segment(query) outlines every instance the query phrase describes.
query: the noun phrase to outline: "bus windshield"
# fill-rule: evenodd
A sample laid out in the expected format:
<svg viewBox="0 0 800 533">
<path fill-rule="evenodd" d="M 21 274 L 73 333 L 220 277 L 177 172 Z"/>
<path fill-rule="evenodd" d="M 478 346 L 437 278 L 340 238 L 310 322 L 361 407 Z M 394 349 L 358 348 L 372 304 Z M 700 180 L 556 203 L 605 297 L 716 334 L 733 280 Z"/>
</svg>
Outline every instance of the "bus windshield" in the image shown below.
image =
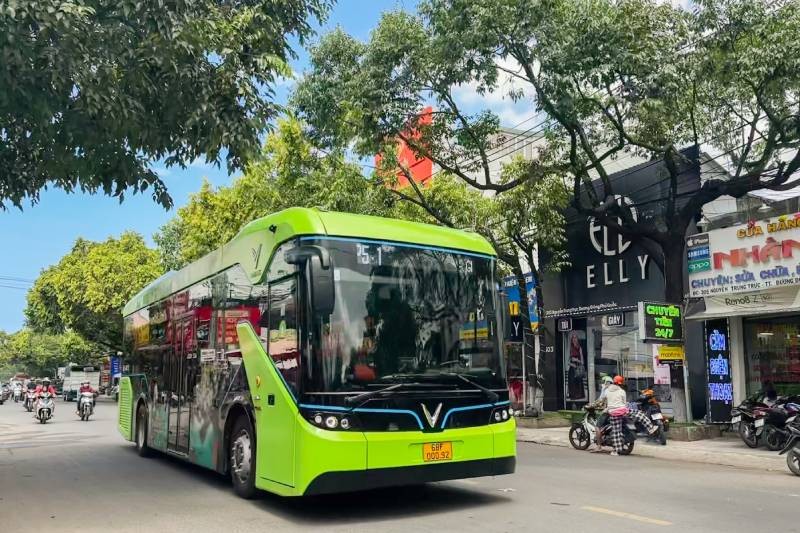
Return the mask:
<svg viewBox="0 0 800 533">
<path fill-rule="evenodd" d="M 461 388 L 470 388 L 459 374 L 484 387 L 503 389 L 505 380 L 497 335 L 493 263 L 492 257 L 403 244 L 345 239 L 315 239 L 305 239 L 328 250 L 334 270 L 335 302 L 331 315 L 323 318 L 319 334 L 313 335 L 311 369 L 304 391 L 311 393 L 328 393 L 369 390 L 399 382 L 412 383 L 423 382 Z"/>
</svg>

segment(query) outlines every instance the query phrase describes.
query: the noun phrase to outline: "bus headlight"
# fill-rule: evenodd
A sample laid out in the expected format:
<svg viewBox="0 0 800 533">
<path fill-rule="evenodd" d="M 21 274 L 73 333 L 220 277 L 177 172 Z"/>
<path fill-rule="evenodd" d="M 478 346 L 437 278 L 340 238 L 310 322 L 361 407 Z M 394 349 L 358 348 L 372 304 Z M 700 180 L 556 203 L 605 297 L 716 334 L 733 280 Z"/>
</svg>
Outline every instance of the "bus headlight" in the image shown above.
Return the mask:
<svg viewBox="0 0 800 533">
<path fill-rule="evenodd" d="M 345 430 L 349 429 L 351 425 L 349 419 L 345 417 L 340 420 L 340 427 Z"/>
<path fill-rule="evenodd" d="M 338 426 L 339 422 L 339 421 L 336 416 L 332 415 L 329 415 L 329 416 L 325 418 L 325 426 L 329 429 L 334 429 Z"/>
<path fill-rule="evenodd" d="M 509 411 L 505 409 L 501 411 L 501 415 L 503 420 L 507 420 L 509 417 L 508 412 Z"/>
<path fill-rule="evenodd" d="M 322 426 L 323 422 L 323 416 L 319 413 L 318 413 L 313 416 L 313 422 L 317 425 Z"/>
</svg>

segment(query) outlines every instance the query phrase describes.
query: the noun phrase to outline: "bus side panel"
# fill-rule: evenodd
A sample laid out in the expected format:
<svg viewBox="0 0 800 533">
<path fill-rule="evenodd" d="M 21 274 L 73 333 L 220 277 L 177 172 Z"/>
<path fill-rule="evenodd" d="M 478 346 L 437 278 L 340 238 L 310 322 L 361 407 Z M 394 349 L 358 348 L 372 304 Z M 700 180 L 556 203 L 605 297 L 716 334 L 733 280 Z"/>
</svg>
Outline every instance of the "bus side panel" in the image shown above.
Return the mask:
<svg viewBox="0 0 800 533">
<path fill-rule="evenodd" d="M 119 387 L 118 410 L 118 429 L 120 433 L 126 440 L 133 441 L 134 408 L 135 410 L 133 390 L 130 377 L 126 376 L 120 380 Z"/>
<path fill-rule="evenodd" d="M 159 451 L 166 451 L 167 447 L 168 433 L 168 405 L 163 396 L 156 396 L 150 404 L 148 434 L 148 446 Z"/>
<path fill-rule="evenodd" d="M 220 389 L 220 382 L 225 379 L 224 374 L 216 369 L 212 363 L 201 363 L 201 373 L 200 382 L 196 389 L 196 393 L 192 408 L 191 419 L 189 431 L 189 457 L 192 462 L 221 472 L 223 468 L 220 450 L 223 439 L 220 416 L 220 410 L 215 404 L 215 399 Z"/>
</svg>

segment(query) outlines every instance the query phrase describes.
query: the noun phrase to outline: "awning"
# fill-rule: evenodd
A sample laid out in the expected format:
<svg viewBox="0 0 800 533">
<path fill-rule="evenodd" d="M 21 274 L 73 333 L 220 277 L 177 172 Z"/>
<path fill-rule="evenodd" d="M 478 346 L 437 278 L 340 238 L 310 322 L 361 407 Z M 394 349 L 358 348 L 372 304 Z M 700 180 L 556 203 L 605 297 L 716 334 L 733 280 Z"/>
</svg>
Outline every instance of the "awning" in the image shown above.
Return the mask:
<svg viewBox="0 0 800 533">
<path fill-rule="evenodd" d="M 687 304 L 685 316 L 686 320 L 704 320 L 734 316 L 752 316 L 787 313 L 800 313 L 800 287 L 796 286 L 783 287 L 746 293 L 739 293 L 708 296 Z"/>
</svg>

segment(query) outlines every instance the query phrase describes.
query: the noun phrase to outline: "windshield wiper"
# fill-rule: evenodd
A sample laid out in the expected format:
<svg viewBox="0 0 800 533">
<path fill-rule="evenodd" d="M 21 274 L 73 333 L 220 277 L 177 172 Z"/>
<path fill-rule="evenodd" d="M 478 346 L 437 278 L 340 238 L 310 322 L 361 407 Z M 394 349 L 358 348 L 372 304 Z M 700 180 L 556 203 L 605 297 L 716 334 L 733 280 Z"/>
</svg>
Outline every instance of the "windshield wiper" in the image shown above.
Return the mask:
<svg viewBox="0 0 800 533">
<path fill-rule="evenodd" d="M 356 396 L 352 396 L 345 398 L 344 403 L 350 405 L 360 405 L 371 399 L 384 393 L 393 391 L 407 385 L 407 383 L 398 383 L 379 389 L 363 393 Z"/>
<path fill-rule="evenodd" d="M 499 399 L 499 395 L 495 392 L 488 388 L 478 383 L 471 380 L 464 375 L 459 373 L 443 373 L 443 375 L 455 376 L 460 379 L 466 383 L 479 389 L 484 393 L 491 403 L 496 403 Z"/>
</svg>

